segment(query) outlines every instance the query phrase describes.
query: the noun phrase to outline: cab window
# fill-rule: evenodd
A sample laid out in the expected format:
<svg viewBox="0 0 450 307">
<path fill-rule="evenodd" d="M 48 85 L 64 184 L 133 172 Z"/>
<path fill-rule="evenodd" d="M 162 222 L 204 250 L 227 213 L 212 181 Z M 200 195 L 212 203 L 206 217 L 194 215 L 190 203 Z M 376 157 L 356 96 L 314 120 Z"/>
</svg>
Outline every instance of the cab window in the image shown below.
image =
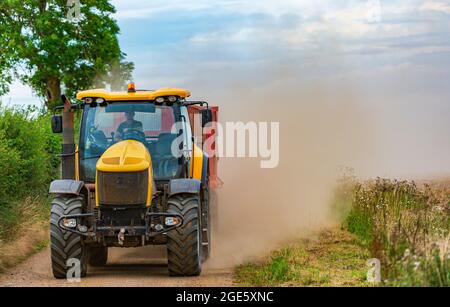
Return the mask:
<svg viewBox="0 0 450 307">
<path fill-rule="evenodd" d="M 156 106 L 150 103 L 137 103 L 125 102 L 123 103 L 112 103 L 105 107 L 94 107 L 86 106 L 82 130 L 83 130 L 82 137 L 80 144 L 80 172 L 86 181 L 95 181 L 95 168 L 98 158 L 112 145 L 123 140 L 133 139 L 142 142 L 148 149 L 151 155 L 155 179 L 169 179 L 177 176 L 179 169 L 179 159 L 173 155 L 171 149 L 173 141 L 177 138 L 177 135 L 170 133 L 175 122 L 175 107 L 169 106 Z"/>
</svg>

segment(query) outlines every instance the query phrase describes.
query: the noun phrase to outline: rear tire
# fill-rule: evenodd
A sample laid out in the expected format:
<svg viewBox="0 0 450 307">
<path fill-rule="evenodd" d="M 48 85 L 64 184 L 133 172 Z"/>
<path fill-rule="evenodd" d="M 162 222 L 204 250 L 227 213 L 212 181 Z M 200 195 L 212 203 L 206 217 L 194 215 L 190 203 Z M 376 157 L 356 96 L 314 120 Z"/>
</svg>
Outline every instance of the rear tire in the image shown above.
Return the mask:
<svg viewBox="0 0 450 307">
<path fill-rule="evenodd" d="M 89 253 L 89 265 L 90 265 L 94 267 L 98 267 L 105 266 L 107 262 L 108 256 L 108 247 L 104 246 L 92 246 L 88 248 Z"/>
<path fill-rule="evenodd" d="M 200 211 L 200 199 L 198 195 L 186 194 L 180 194 L 168 198 L 168 208 L 167 212 L 176 213 L 182 215 L 184 221 L 182 226 L 168 232 L 167 236 L 168 240 L 167 244 L 168 264 L 169 274 L 172 276 L 198 276 L 201 272 L 201 235 L 199 211 Z"/>
<path fill-rule="evenodd" d="M 52 269 L 54 277 L 58 279 L 63 279 L 67 278 L 67 273 L 69 269 L 68 265 L 71 265 L 67 262 L 71 259 L 74 259 L 80 261 L 80 277 L 85 277 L 87 272 L 87 256 L 86 249 L 82 241 L 82 237 L 80 235 L 63 230 L 59 227 L 58 222 L 62 216 L 82 213 L 83 203 L 83 197 L 78 197 L 58 195 L 52 200 L 50 233 L 51 251 L 51 257 Z"/>
</svg>

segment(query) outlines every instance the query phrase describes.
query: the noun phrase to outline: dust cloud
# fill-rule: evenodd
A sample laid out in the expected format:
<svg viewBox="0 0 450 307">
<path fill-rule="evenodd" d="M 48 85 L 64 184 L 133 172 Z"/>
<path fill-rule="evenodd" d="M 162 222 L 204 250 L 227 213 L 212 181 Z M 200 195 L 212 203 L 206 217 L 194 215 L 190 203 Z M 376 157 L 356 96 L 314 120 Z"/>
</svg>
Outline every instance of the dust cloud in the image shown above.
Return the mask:
<svg viewBox="0 0 450 307">
<path fill-rule="evenodd" d="M 350 86 L 343 84 L 313 86 L 303 85 L 280 78 L 280 82 L 276 82 L 257 91 L 250 90 L 237 82 L 213 102 L 220 106 L 220 122 L 253 121 L 280 122 L 280 163 L 276 169 L 261 169 L 259 158 L 220 158 L 219 175 L 225 183 L 223 187 L 215 191 L 217 202 L 214 209 L 213 255 L 207 265 L 211 267 L 231 266 L 264 255 L 271 249 L 291 238 L 309 234 L 316 229 L 326 226 L 333 222 L 330 217 L 329 206 L 334 184 L 342 166 L 363 165 L 377 154 L 371 115 L 358 101 Z"/>
<path fill-rule="evenodd" d="M 384 87 L 384 92 L 366 92 L 353 82 L 325 79 L 308 81 L 284 69 L 274 69 L 262 77 L 257 75 L 239 77 L 231 71 L 219 81 L 220 85 L 206 79 L 202 80 L 202 86 L 193 86 L 194 92 L 203 92 L 211 103 L 220 107 L 220 122 L 276 121 L 280 123 L 280 163 L 276 169 L 260 169 L 260 159 L 250 158 L 221 158 L 219 162 L 219 175 L 226 184 L 216 192 L 218 201 L 215 210 L 213 248 L 213 255 L 207 265 L 214 267 L 231 266 L 266 255 L 272 249 L 292 238 L 311 236 L 314 231 L 335 223 L 329 211 L 336 180 L 342 173 L 342 168 L 352 168 L 357 176 L 362 179 L 379 176 L 402 179 L 442 178 L 449 175 L 450 151 L 448 116 L 449 107 L 446 92 L 432 93 L 426 88 L 411 93 L 399 87 L 401 76 L 390 76 L 390 84 Z"/>
</svg>

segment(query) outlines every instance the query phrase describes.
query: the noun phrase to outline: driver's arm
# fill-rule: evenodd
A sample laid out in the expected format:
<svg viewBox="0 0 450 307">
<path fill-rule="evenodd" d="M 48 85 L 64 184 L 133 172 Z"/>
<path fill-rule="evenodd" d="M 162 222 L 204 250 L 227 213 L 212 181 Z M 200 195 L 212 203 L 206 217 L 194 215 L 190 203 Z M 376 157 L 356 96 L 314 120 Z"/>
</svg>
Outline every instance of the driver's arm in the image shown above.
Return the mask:
<svg viewBox="0 0 450 307">
<path fill-rule="evenodd" d="M 140 130 L 138 131 L 143 132 L 143 126 L 142 122 L 138 121 L 136 122 L 137 124 L 137 130 Z"/>
<path fill-rule="evenodd" d="M 122 140 L 123 136 L 124 127 L 123 123 L 121 123 L 118 128 L 115 135 L 115 141 L 119 141 Z"/>
</svg>

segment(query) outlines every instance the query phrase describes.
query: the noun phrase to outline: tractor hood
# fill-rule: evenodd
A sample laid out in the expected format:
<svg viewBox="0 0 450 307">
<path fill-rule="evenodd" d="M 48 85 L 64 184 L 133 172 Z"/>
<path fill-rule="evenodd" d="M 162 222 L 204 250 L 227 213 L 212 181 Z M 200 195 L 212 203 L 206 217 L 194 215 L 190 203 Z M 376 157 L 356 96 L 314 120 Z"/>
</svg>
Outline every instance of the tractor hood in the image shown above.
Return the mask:
<svg viewBox="0 0 450 307">
<path fill-rule="evenodd" d="M 96 167 L 98 171 L 105 172 L 138 172 L 151 169 L 152 165 L 150 154 L 146 147 L 140 142 L 133 140 L 124 140 L 112 146 L 105 151 L 98 161 Z"/>
</svg>

